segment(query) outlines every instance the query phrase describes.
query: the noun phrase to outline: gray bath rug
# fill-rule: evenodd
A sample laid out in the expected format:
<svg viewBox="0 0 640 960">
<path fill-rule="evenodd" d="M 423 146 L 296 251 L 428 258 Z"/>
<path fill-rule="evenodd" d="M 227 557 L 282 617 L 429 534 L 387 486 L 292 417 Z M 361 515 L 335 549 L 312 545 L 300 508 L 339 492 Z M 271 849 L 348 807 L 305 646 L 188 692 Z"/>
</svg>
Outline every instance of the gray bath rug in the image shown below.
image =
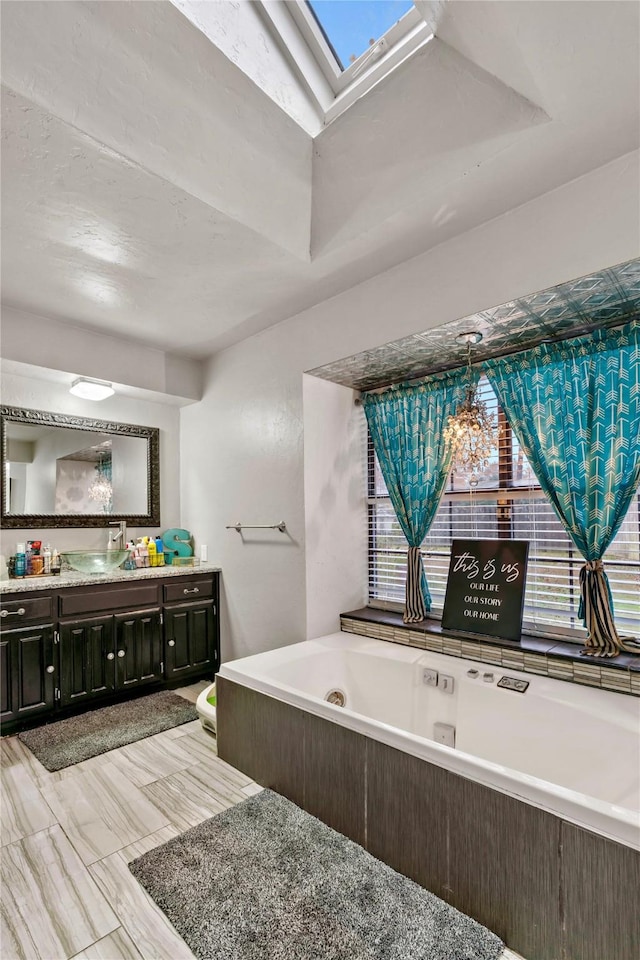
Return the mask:
<svg viewBox="0 0 640 960">
<path fill-rule="evenodd" d="M 136 859 L 128 867 L 160 907 L 199 960 L 497 960 L 504 946 L 493 933 L 371 856 L 365 850 L 277 794 L 265 790 Z"/>
<path fill-rule="evenodd" d="M 54 722 L 19 734 L 19 738 L 32 752 L 48 771 L 53 772 L 114 749 L 196 719 L 197 715 L 195 706 L 183 697 L 168 691 L 161 691 L 125 702 L 101 708 L 76 716 Z"/>
</svg>

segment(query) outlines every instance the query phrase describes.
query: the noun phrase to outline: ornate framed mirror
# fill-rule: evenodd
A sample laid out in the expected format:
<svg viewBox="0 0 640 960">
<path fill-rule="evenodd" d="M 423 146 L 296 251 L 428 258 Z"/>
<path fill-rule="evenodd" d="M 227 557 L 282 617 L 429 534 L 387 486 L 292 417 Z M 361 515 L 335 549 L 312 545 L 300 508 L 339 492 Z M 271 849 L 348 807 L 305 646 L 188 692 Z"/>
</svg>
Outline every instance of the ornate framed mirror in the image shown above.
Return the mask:
<svg viewBox="0 0 640 960">
<path fill-rule="evenodd" d="M 4 528 L 23 528 L 98 527 L 122 520 L 133 526 L 159 526 L 160 520 L 159 430 L 154 428 L 7 406 L 0 408 L 1 476 L 1 520 Z"/>
</svg>

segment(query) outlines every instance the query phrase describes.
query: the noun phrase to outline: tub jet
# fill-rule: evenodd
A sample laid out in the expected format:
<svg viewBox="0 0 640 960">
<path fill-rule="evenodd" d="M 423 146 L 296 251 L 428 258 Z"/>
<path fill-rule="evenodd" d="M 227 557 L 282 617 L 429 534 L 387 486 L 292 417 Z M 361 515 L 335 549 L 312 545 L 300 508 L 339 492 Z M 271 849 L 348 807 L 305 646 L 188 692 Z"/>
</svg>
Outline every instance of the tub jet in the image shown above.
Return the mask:
<svg viewBox="0 0 640 960">
<path fill-rule="evenodd" d="M 340 707 L 344 707 L 346 703 L 346 694 L 341 690 L 336 688 L 329 691 L 326 695 L 324 699 L 328 702 Z"/>
</svg>

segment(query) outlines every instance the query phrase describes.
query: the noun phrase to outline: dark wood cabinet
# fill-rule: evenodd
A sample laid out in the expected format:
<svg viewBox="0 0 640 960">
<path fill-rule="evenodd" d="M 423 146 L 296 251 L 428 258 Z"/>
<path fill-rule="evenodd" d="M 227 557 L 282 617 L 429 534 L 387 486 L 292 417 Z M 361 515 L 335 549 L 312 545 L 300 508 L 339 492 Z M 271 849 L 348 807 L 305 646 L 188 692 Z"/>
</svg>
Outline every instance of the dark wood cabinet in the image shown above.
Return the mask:
<svg viewBox="0 0 640 960">
<path fill-rule="evenodd" d="M 115 658 L 112 615 L 71 621 L 61 621 L 59 627 L 60 669 L 60 701 L 63 706 L 104 696 L 114 691 L 115 682 Z"/>
<path fill-rule="evenodd" d="M 5 632 L 0 637 L 0 719 L 3 724 L 30 719 L 53 709 L 55 701 L 55 685 L 56 663 L 54 651 L 54 625 L 40 625 Z"/>
<path fill-rule="evenodd" d="M 64 705 L 105 696 L 110 693 L 162 680 L 161 613 L 159 607 L 148 610 L 60 622 L 60 703 Z"/>
<path fill-rule="evenodd" d="M 185 603 L 165 608 L 165 669 L 167 678 L 191 677 L 209 667 L 212 678 L 218 667 L 216 633 L 214 628 L 215 606 L 213 600 L 206 603 Z"/>
<path fill-rule="evenodd" d="M 105 701 L 136 695 L 140 688 L 174 686 L 201 678 L 213 678 L 219 666 L 218 573 L 206 571 L 197 573 L 65 588 L 22 595 L 8 594 L 3 598 L 0 613 L 0 718 L 5 733 L 19 728 L 32 717 L 54 711 L 62 715 L 91 707 Z M 41 624 L 30 628 L 23 623 L 38 618 Z M 41 626 L 45 614 L 52 622 Z"/>
<path fill-rule="evenodd" d="M 161 621 L 161 612 L 159 608 L 127 614 L 117 614 L 114 618 L 115 629 L 116 677 L 116 688 L 121 689 L 160 681 L 163 676 Z"/>
</svg>

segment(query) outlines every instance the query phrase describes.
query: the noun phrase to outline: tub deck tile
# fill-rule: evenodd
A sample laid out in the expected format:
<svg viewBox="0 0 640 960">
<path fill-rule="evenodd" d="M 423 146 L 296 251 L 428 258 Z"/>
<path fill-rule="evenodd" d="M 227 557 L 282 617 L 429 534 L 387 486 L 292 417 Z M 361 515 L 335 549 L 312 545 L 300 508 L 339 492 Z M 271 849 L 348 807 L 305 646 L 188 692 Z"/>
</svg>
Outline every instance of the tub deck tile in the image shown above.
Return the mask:
<svg viewBox="0 0 640 960">
<path fill-rule="evenodd" d="M 524 653 L 524 668 L 526 672 L 531 672 L 543 675 L 548 675 L 548 668 L 547 659 L 544 657 L 539 655 Z"/>
<path fill-rule="evenodd" d="M 564 680 L 572 680 L 574 675 L 571 662 L 563 663 L 565 662 L 557 661 L 550 659 L 548 663 L 548 675 L 553 678 Z"/>
<path fill-rule="evenodd" d="M 367 789 L 366 793 L 367 849 L 376 857 L 446 900 L 451 892 L 448 882 L 448 815 L 447 784 L 449 775 L 447 771 L 373 740 L 367 740 Z M 417 837 L 424 838 L 422 843 L 415 842 Z"/>
<path fill-rule="evenodd" d="M 626 673 L 619 671 L 609 671 L 603 668 L 601 676 L 601 684 L 604 689 L 608 689 L 619 692 L 631 693 L 631 678 L 630 673 Z"/>
<path fill-rule="evenodd" d="M 506 654 L 503 650 L 502 659 L 502 666 L 508 669 L 520 671 L 523 671 L 525 666 L 524 655 L 517 655 L 513 653 Z"/>
<path fill-rule="evenodd" d="M 572 824 L 562 822 L 562 842 L 563 858 L 561 879 L 565 921 L 565 948 L 567 957 L 578 957 L 582 960 L 614 960 L 637 960 L 640 941 L 640 913 L 637 906 L 637 892 L 640 888 L 640 853 L 586 831 Z M 592 885 L 588 885 L 586 878 L 590 878 Z"/>
<path fill-rule="evenodd" d="M 365 737 L 337 724 L 306 713 L 304 720 L 304 809 L 338 831 L 361 845 L 366 843 L 364 805 L 360 802 L 354 803 L 354 798 L 364 797 L 365 788 L 365 761 L 367 741 Z M 334 784 L 340 784 L 340 789 L 334 789 Z"/>
<path fill-rule="evenodd" d="M 432 652 L 443 653 L 442 638 L 436 636 L 432 636 L 427 634 L 425 637 L 425 643 L 426 649 Z"/>
<path fill-rule="evenodd" d="M 447 785 L 449 816 L 448 882 L 450 887 L 449 902 L 487 926 L 526 957 L 534 957 L 538 960 L 558 960 L 562 952 L 558 881 L 560 866 L 560 821 L 555 816 L 469 780 L 450 774 Z"/>
</svg>

